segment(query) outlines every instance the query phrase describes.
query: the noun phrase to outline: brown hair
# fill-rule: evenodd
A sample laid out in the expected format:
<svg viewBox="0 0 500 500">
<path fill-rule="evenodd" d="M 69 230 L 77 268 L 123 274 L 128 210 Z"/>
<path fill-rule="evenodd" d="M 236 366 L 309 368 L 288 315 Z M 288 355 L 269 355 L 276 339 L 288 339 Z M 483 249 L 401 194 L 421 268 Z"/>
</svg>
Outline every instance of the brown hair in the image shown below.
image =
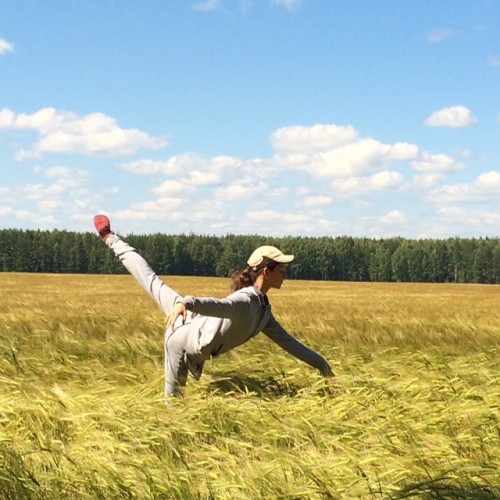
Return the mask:
<svg viewBox="0 0 500 500">
<path fill-rule="evenodd" d="M 260 275 L 264 268 L 273 269 L 279 264 L 273 260 L 266 257 L 258 266 L 253 267 L 247 266 L 243 269 L 234 271 L 232 275 L 231 290 L 236 291 L 241 289 L 245 287 L 252 286 L 255 282 L 258 276 Z"/>
</svg>

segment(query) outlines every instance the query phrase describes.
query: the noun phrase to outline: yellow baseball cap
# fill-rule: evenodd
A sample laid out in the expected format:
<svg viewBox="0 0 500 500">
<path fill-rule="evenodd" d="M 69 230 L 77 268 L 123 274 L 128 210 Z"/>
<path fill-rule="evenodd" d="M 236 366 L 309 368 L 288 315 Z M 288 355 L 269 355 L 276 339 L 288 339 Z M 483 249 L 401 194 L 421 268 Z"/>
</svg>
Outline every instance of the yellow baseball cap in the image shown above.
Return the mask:
<svg viewBox="0 0 500 500">
<path fill-rule="evenodd" d="M 280 263 L 288 263 L 294 260 L 294 255 L 287 255 L 282 252 L 277 248 L 273 246 L 261 246 L 256 249 L 251 255 L 248 260 L 247 263 L 250 267 L 255 268 L 259 266 L 264 260 L 266 258 L 270 259 L 275 262 Z"/>
</svg>

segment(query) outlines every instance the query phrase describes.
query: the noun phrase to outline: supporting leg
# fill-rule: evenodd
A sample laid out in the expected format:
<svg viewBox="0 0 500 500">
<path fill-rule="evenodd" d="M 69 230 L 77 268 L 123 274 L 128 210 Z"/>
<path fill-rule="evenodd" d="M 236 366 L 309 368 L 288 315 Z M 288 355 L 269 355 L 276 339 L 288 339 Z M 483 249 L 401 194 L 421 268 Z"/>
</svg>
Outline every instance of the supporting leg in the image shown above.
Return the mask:
<svg viewBox="0 0 500 500">
<path fill-rule="evenodd" d="M 166 332 L 165 347 L 165 396 L 181 396 L 185 387 L 187 382 L 188 368 L 185 359 L 185 344 L 188 325 L 184 325 L 171 332 L 170 330 Z"/>
</svg>

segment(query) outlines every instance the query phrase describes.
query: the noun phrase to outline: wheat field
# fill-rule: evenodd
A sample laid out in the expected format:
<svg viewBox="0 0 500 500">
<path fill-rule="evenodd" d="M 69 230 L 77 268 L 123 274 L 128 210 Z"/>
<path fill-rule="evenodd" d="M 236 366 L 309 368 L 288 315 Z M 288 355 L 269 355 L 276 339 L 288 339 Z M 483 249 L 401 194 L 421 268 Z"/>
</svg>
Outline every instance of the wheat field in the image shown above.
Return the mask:
<svg viewBox="0 0 500 500">
<path fill-rule="evenodd" d="M 238 349 L 207 363 L 201 381 L 189 380 L 185 398 L 165 404 L 162 395 L 163 347 L 163 314 L 130 276 L 59 275 L 0 273 L 0 499 L 261 499 L 364 499 L 395 498 L 500 499 L 500 287 L 483 285 L 313 282 L 287 281 L 282 289 L 269 294 L 275 315 L 290 332 L 330 360 L 337 377 L 326 380 L 309 367 L 287 355 L 262 335 Z M 182 293 L 223 296 L 229 292 L 227 279 L 168 277 L 169 284 Z"/>
</svg>

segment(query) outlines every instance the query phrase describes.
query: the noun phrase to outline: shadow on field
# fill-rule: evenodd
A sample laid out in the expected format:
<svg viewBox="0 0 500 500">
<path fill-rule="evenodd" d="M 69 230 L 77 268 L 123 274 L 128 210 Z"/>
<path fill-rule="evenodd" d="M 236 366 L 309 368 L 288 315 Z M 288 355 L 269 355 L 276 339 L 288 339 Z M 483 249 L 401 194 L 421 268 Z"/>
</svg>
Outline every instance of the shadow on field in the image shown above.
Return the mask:
<svg viewBox="0 0 500 500">
<path fill-rule="evenodd" d="M 248 375 L 234 371 L 213 373 L 214 379 L 208 385 L 208 390 L 215 392 L 225 392 L 254 393 L 261 397 L 272 398 L 280 398 L 284 396 L 294 396 L 299 392 L 300 386 L 279 378 L 264 374 L 256 376 Z"/>
<path fill-rule="evenodd" d="M 461 484 L 455 482 L 451 482 L 443 478 L 435 479 L 407 485 L 398 492 L 397 492 L 390 497 L 395 500 L 407 499 L 411 498 L 425 500 L 500 500 L 500 485 L 478 484 L 470 479 Z"/>
</svg>

